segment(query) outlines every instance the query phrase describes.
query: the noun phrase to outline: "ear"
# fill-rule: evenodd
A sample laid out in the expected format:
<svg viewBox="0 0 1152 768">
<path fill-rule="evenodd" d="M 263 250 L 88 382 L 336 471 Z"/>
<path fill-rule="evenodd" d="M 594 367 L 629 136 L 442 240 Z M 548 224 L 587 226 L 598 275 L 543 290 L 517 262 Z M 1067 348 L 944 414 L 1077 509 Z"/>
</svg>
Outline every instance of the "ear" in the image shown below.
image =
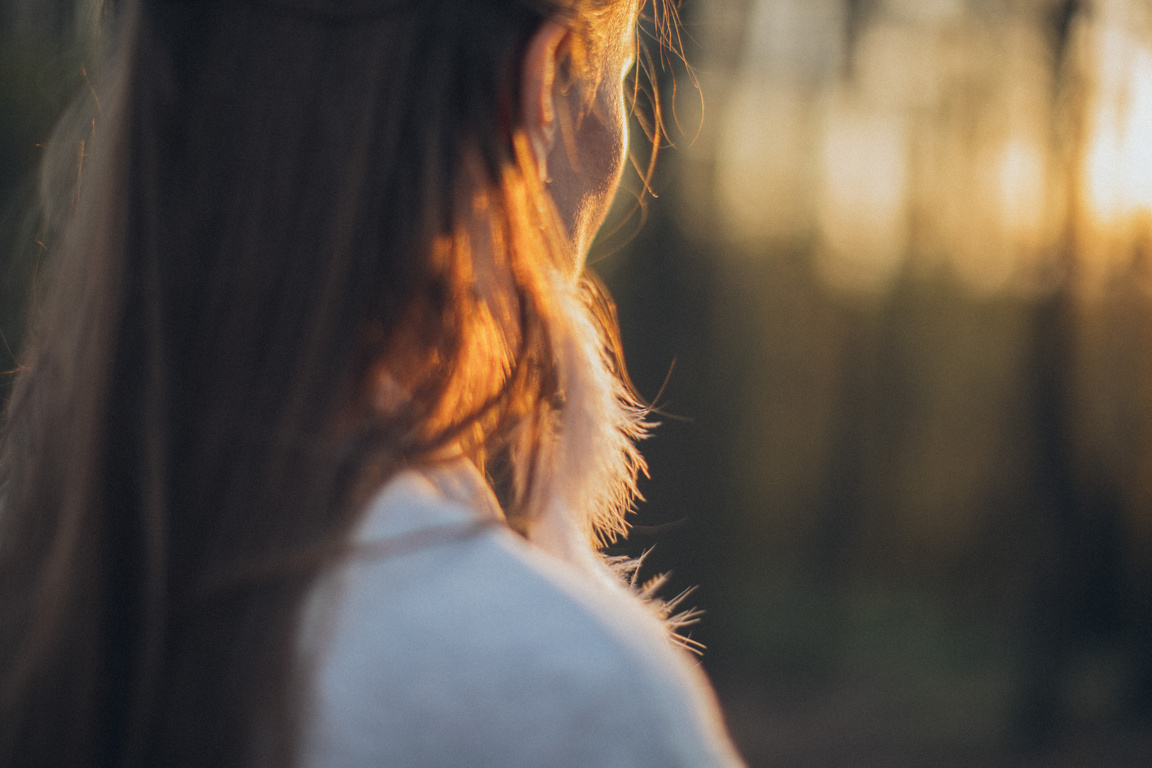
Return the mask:
<svg viewBox="0 0 1152 768">
<path fill-rule="evenodd" d="M 558 59 L 561 54 L 561 44 L 569 33 L 569 29 L 549 19 L 539 27 L 528 42 L 521 69 L 521 123 L 525 129 L 534 151 L 542 180 L 548 179 L 547 158 L 555 141 L 556 129 L 556 115 L 555 94 Z"/>
</svg>

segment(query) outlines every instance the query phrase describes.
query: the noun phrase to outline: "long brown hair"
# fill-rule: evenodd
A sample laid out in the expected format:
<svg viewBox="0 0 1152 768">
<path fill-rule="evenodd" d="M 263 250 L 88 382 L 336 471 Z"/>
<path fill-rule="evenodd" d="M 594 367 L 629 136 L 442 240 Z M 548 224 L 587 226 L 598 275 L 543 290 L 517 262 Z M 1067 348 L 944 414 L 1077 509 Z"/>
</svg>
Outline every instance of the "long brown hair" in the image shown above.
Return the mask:
<svg viewBox="0 0 1152 768">
<path fill-rule="evenodd" d="M 544 19 L 560 19 L 574 30 L 573 66 L 595 58 L 598 30 L 630 3 L 619 0 L 368 0 L 248 0 L 234 3 L 151 0 L 120 3 L 97 91 L 98 109 L 65 219 L 51 246 L 46 293 L 37 305 L 0 441 L 0 765 L 282 765 L 291 763 L 301 694 L 294 641 L 302 599 L 324 565 L 343 552 L 368 494 L 400 466 L 437 460 L 449 445 L 478 464 L 509 466 L 508 512 L 518 528 L 528 530 L 551 482 L 584 487 L 582 529 L 592 542 L 618 534 L 642 463 L 631 444 L 642 430 L 638 408 L 623 385 L 607 298 L 590 283 L 564 280 L 556 252 L 556 223 L 516 116 L 519 55 Z M 571 445 L 581 434 L 606 445 L 590 463 Z M 467 210 L 486 205 L 491 232 L 466 227 Z M 275 579 L 239 578 L 252 563 L 271 564 Z M 60 133 L 55 150 L 73 152 Z"/>
</svg>

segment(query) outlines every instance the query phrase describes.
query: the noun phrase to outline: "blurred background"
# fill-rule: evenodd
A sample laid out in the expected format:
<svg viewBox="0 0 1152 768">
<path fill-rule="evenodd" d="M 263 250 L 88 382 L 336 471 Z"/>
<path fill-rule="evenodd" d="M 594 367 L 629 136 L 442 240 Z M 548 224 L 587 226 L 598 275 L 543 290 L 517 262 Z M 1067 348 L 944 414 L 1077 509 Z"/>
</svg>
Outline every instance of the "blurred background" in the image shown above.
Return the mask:
<svg viewBox="0 0 1152 768">
<path fill-rule="evenodd" d="M 669 594 L 697 585 L 688 602 L 707 611 L 691 635 L 708 646 L 702 662 L 717 684 L 734 733 L 751 766 L 1140 766 L 1152 764 L 1152 4 L 1144 0 L 683 0 L 683 45 L 691 69 L 671 58 L 659 75 L 669 134 L 643 215 L 625 194 L 592 259 L 616 295 L 633 377 L 642 394 L 657 401 L 663 425 L 645 446 L 653 474 L 627 552 L 651 550 L 645 573 L 672 572 Z M 10 370 L 39 253 L 30 205 L 40 147 L 68 98 L 84 86 L 94 1 L 3 0 L 0 15 L 0 368 Z"/>
</svg>

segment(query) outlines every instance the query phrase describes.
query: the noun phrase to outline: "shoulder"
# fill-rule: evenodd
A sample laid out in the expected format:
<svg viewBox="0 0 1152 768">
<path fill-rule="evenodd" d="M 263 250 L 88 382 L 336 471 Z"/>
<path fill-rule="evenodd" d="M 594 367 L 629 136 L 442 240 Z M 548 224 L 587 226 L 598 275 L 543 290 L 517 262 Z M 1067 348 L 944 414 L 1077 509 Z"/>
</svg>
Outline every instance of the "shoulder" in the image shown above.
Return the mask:
<svg viewBox="0 0 1152 768">
<path fill-rule="evenodd" d="M 573 766 L 717 766 L 738 764 L 725 736 L 710 689 L 689 658 L 665 640 L 660 624 L 632 599 L 586 583 L 579 576 L 503 528 L 490 526 L 471 536 L 454 536 L 379 558 L 353 561 L 337 570 L 315 595 L 310 623 L 314 710 L 306 764 L 332 766 L 374 765 Z M 395 480 L 373 505 L 364 528 L 375 536 L 393 536 L 425 521 L 446 531 L 477 517 L 477 503 L 444 487 L 444 480 L 408 472 Z"/>
</svg>

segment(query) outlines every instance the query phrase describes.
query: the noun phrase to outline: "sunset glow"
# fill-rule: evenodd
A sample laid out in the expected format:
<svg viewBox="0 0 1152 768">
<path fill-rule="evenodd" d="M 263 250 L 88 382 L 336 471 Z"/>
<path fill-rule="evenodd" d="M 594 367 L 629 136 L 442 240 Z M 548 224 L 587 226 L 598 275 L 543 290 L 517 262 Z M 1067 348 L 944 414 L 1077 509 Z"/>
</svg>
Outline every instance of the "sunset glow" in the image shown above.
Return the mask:
<svg viewBox="0 0 1152 768">
<path fill-rule="evenodd" d="M 952 0 L 922 2 L 887 0 L 847 47 L 848 18 L 795 0 L 756 0 L 749 22 L 745 60 L 727 86 L 709 165 L 713 211 L 701 221 L 721 223 L 735 253 L 763 256 L 779 249 L 808 249 L 827 285 L 854 293 L 881 294 L 898 274 L 948 275 L 979 295 L 1033 290 L 1035 276 L 1054 274 L 1051 263 L 1063 237 L 1074 239 L 1077 282 L 1087 288 L 1130 264 L 1137 238 L 1152 237 L 1152 6 L 1133 0 L 1092 0 L 1072 21 L 1056 68 L 1050 34 L 1024 9 L 1006 10 L 997 25 L 975 23 L 979 14 Z"/>
<path fill-rule="evenodd" d="M 867 291 L 881 287 L 893 277 L 902 262 L 907 239 L 908 157 L 904 126 L 897 116 L 880 113 L 868 113 L 848 108 L 832 110 L 829 114 L 823 146 L 818 214 L 825 245 L 822 262 L 823 271 L 832 283 Z"/>
<path fill-rule="evenodd" d="M 1036 142 L 1017 137 L 1004 145 L 998 157 L 997 178 L 998 205 L 1004 227 L 1019 240 L 1032 241 L 1039 235 L 1043 225 L 1046 202 L 1044 196 L 1046 172 L 1044 155 Z"/>
<path fill-rule="evenodd" d="M 717 190 L 728 234 L 737 240 L 787 241 L 802 235 L 811 217 L 807 191 L 809 183 L 807 165 L 797 161 L 810 151 L 810 127 L 804 101 L 792 90 L 763 83 L 742 83 L 732 92 L 720 139 L 722 150 L 717 157 L 716 176 Z"/>
<path fill-rule="evenodd" d="M 1116 4 L 1108 4 L 1113 12 L 1106 17 L 1096 39 L 1095 108 L 1090 119 L 1090 136 L 1085 155 L 1085 192 L 1089 209 L 1099 223 L 1114 223 L 1141 212 L 1152 212 L 1152 53 L 1146 43 L 1131 32 L 1124 16 L 1116 10 Z"/>
</svg>

